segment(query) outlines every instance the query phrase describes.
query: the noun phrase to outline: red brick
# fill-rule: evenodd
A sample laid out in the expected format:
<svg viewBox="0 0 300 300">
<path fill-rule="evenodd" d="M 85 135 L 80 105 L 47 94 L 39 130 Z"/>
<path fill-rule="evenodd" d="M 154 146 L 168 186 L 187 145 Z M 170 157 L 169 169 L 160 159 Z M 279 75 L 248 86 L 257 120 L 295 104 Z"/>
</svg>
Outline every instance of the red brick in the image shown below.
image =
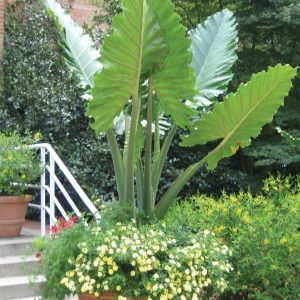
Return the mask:
<svg viewBox="0 0 300 300">
<path fill-rule="evenodd" d="M 5 0 L 0 0 L 0 59 L 1 63 L 3 59 L 3 54 L 4 50 L 3 47 L 4 47 L 3 43 L 4 37 L 4 12 Z"/>
<path fill-rule="evenodd" d="M 77 22 L 81 25 L 85 24 L 85 23 L 90 25 L 92 23 L 95 12 L 102 14 L 106 14 L 98 7 L 90 4 L 89 0 L 60 0 L 61 3 L 64 4 L 68 3 L 70 6 L 70 13 L 71 15 L 75 20 Z"/>
</svg>

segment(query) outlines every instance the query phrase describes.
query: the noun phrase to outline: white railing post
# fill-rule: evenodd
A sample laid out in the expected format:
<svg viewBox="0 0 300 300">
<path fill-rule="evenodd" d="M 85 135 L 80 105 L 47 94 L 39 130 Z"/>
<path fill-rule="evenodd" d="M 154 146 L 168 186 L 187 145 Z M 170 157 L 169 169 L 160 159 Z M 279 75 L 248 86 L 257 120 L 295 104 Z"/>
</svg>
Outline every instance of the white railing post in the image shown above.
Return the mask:
<svg viewBox="0 0 300 300">
<path fill-rule="evenodd" d="M 40 184 L 41 184 L 40 188 L 41 198 L 41 235 L 44 236 L 46 235 L 46 209 L 45 211 L 46 203 L 46 191 L 45 187 L 46 183 L 46 169 L 44 169 L 42 174 L 41 176 L 41 180 Z M 46 160 L 46 151 L 44 147 L 41 147 L 41 162 L 42 166 L 45 166 Z"/>
<path fill-rule="evenodd" d="M 51 195 L 54 195 L 55 197 L 55 182 L 52 177 L 53 176 L 48 176 L 50 177 L 50 196 L 49 194 L 50 202 L 50 209 L 51 215 L 55 216 L 55 203 L 53 198 Z M 50 170 L 54 173 L 55 173 L 55 161 L 52 155 L 50 154 L 49 153 L 50 166 Z M 50 228 L 54 225 L 53 222 L 53 221 L 50 217 Z"/>
</svg>

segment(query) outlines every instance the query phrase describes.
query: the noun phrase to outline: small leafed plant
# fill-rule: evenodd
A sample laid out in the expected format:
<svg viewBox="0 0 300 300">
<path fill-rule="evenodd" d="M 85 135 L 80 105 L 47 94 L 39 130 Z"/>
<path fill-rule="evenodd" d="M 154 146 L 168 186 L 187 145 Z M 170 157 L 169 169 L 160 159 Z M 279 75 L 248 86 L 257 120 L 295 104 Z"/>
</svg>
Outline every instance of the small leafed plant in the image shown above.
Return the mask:
<svg viewBox="0 0 300 300">
<path fill-rule="evenodd" d="M 37 152 L 27 147 L 35 141 L 28 135 L 23 138 L 18 134 L 14 133 L 9 135 L 0 132 L 0 195 L 18 196 L 23 195 L 27 189 L 27 184 L 34 183 L 40 174 L 42 169 L 35 153 Z"/>
<path fill-rule="evenodd" d="M 61 31 L 64 56 L 68 64 L 77 74 L 82 84 L 91 90 L 92 99 L 88 103 L 87 114 L 92 120 L 91 125 L 98 134 L 106 133 L 110 144 L 116 177 L 118 195 L 121 202 L 130 204 L 132 215 L 143 214 L 149 217 L 163 218 L 183 187 L 201 167 L 206 166 L 208 170 L 213 170 L 221 159 L 232 156 L 241 148 L 249 146 L 252 138 L 257 137 L 265 124 L 270 122 L 292 86 L 291 80 L 296 76 L 296 70 L 289 66 L 278 65 L 260 73 L 253 75 L 249 82 L 240 86 L 236 92 L 228 94 L 223 102 L 214 104 L 216 97 L 225 92 L 228 84 L 232 78 L 231 67 L 236 59 L 237 36 L 235 19 L 230 11 L 225 10 L 210 17 L 187 36 L 186 31 L 170 0 L 123 0 L 122 10 L 113 20 L 111 36 L 105 36 L 101 54 L 93 48 L 93 43 L 54 0 L 45 0 L 46 5 Z M 187 147 L 219 141 L 215 149 L 183 172 L 160 199 L 156 197 L 161 174 L 168 151 L 178 127 L 187 131 L 182 137 L 181 145 Z M 115 135 L 114 126 L 121 123 L 125 126 L 125 146 L 121 150 Z M 174 123 L 165 135 L 162 145 L 162 133 L 161 122 L 166 116 Z M 209 105 L 210 109 L 199 109 Z"/>
</svg>

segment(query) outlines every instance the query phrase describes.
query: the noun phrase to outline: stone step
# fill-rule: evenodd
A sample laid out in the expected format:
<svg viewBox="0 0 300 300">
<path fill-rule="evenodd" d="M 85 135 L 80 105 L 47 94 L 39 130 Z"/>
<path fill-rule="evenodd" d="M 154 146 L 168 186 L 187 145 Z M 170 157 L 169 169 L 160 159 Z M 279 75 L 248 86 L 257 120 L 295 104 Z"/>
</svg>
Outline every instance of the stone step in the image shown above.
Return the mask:
<svg viewBox="0 0 300 300">
<path fill-rule="evenodd" d="M 0 290 L 1 300 L 21 299 L 25 297 L 25 299 L 29 297 L 39 297 L 35 295 L 41 294 L 41 287 L 43 282 L 45 282 L 45 277 L 43 276 L 30 277 L 26 276 L 15 276 L 13 277 L 6 277 L 0 278 Z"/>
<path fill-rule="evenodd" d="M 13 256 L 1 257 L 0 260 L 0 278 L 3 277 L 9 277 L 25 275 L 34 274 L 36 269 L 37 269 L 37 260 L 34 255 L 29 256 L 25 256 L 21 255 L 23 256 Z"/>
<path fill-rule="evenodd" d="M 32 246 L 32 242 L 34 239 L 34 237 L 22 236 L 21 237 L 13 238 L 0 238 L 0 260 L 1 258 L 2 257 L 9 256 L 28 255 L 33 253 Z"/>
</svg>

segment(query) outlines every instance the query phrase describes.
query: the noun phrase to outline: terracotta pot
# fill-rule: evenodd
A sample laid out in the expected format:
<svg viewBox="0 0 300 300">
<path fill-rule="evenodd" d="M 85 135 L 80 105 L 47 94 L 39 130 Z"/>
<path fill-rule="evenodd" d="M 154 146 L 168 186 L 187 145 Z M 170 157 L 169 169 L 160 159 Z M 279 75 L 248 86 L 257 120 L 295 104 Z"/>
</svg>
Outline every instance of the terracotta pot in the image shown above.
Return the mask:
<svg viewBox="0 0 300 300">
<path fill-rule="evenodd" d="M 7 237 L 15 237 L 20 235 L 22 227 L 25 221 L 25 217 L 27 209 L 29 203 L 32 199 L 32 196 L 27 195 L 25 196 L 0 196 L 0 238 Z"/>
<path fill-rule="evenodd" d="M 118 294 L 117 293 L 108 291 L 109 292 L 104 292 L 100 297 L 96 297 L 92 295 L 84 294 L 78 296 L 79 298 L 79 300 L 108 300 L 117 299 Z"/>
</svg>

